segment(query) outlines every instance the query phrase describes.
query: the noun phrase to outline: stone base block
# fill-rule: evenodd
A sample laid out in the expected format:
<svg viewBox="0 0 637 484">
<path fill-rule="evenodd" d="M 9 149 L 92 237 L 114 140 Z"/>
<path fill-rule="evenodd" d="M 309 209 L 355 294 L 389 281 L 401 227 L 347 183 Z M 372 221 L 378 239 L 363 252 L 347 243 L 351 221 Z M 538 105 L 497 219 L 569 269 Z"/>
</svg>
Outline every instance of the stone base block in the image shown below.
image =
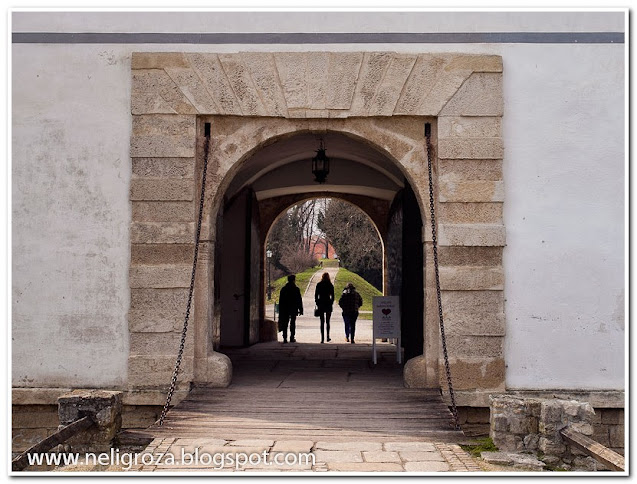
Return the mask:
<svg viewBox="0 0 637 484">
<path fill-rule="evenodd" d="M 268 342 L 277 340 L 277 322 L 267 319 L 264 320 L 260 321 L 259 326 L 259 342 Z"/>
<path fill-rule="evenodd" d="M 558 443 L 551 439 L 544 437 L 540 437 L 538 445 L 539 450 L 543 452 L 544 454 L 560 456 L 564 454 L 567 450 L 566 445 Z"/>
<path fill-rule="evenodd" d="M 206 358 L 196 360 L 194 382 L 197 386 L 216 387 L 223 388 L 230 385 L 232 378 L 232 364 L 230 359 L 225 354 L 214 352 Z"/>
<path fill-rule="evenodd" d="M 485 390 L 489 389 L 490 393 L 497 393 L 504 390 L 505 380 L 505 363 L 503 358 L 468 358 L 464 359 L 454 358 L 450 358 L 450 365 L 454 388 L 457 390 Z M 441 382 L 442 388 L 446 387 L 446 380 Z"/>
<path fill-rule="evenodd" d="M 624 429 L 624 425 L 620 425 L 616 426 L 609 427 L 609 436 L 610 446 L 614 448 L 624 447 L 625 438 Z"/>
<path fill-rule="evenodd" d="M 116 391 L 94 390 L 75 390 L 58 398 L 58 412 L 60 426 L 66 426 L 86 416 L 91 417 L 96 424 L 69 439 L 67 443 L 76 451 L 82 450 L 89 451 L 103 451 L 109 449 L 114 438 L 121 428 L 122 418 L 122 392 Z"/>
<path fill-rule="evenodd" d="M 49 428 L 56 429 L 58 425 L 58 409 L 56 405 L 13 405 L 12 410 L 12 418 L 11 420 L 12 428 L 28 429 Z"/>
<path fill-rule="evenodd" d="M 161 406 L 163 409 L 167 394 L 167 390 L 161 389 L 131 389 L 123 393 L 123 402 L 124 406 Z M 190 382 L 178 382 L 171 401 L 172 404 L 176 404 L 182 401 L 189 394 L 190 388 Z"/>
<path fill-rule="evenodd" d="M 427 380 L 427 361 L 424 356 L 419 356 L 411 359 L 406 362 L 403 371 L 403 378 L 404 386 L 408 388 L 429 388 L 431 386 Z"/>
<path fill-rule="evenodd" d="M 124 404 L 122 414 L 122 429 L 146 429 L 159 419 L 163 408 L 164 407 L 159 405 L 151 406 L 135 405 L 137 406 L 125 405 Z M 171 399 L 171 404 L 175 403 Z"/>
</svg>

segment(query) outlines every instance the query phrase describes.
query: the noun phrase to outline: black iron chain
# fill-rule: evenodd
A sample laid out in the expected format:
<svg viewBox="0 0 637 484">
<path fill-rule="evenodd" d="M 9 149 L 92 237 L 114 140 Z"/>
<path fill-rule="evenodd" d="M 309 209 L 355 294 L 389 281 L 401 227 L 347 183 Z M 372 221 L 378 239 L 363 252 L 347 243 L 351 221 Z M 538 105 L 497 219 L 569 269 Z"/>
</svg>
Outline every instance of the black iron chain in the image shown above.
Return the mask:
<svg viewBox="0 0 637 484">
<path fill-rule="evenodd" d="M 437 244 L 436 220 L 435 217 L 432 163 L 431 126 L 427 123 L 425 131 L 427 153 L 429 184 L 430 214 L 431 218 L 432 243 L 434 262 L 436 287 L 438 307 L 440 329 L 444 359 L 447 381 L 450 395 L 455 426 L 456 431 L 460 429 L 457 410 L 454 393 L 448 356 L 444 326 L 439 271 Z"/>
<path fill-rule="evenodd" d="M 166 400 L 159 422 L 159 426 L 162 426 L 172 398 L 174 393 L 184 350 L 192 301 L 199 248 L 204 202 L 210 138 L 208 132 L 205 139 L 204 152 L 204 161 L 198 219 L 195 240 L 194 258 L 185 317 L 181 339 L 175 366 Z"/>
</svg>

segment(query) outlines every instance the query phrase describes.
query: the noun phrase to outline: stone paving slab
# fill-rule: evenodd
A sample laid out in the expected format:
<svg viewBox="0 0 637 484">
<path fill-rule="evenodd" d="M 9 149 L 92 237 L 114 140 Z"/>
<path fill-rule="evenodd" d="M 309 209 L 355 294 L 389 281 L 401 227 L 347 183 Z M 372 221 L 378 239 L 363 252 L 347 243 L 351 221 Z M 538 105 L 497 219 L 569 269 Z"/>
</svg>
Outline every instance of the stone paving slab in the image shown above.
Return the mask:
<svg viewBox="0 0 637 484">
<path fill-rule="evenodd" d="M 401 458 L 399 454 L 395 452 L 377 451 L 363 451 L 362 454 L 365 462 L 382 463 L 401 463 Z"/>
<path fill-rule="evenodd" d="M 382 443 L 378 442 L 326 442 L 320 441 L 315 444 L 314 448 L 320 450 L 346 450 L 361 451 L 365 450 L 369 451 L 376 450 L 380 451 L 382 448 Z"/>
<path fill-rule="evenodd" d="M 155 439 L 144 452 L 153 455 L 155 461 L 133 467 L 132 471 L 157 472 L 243 472 L 247 473 L 292 472 L 352 472 L 356 473 L 379 472 L 401 472 L 430 473 L 456 471 L 477 471 L 481 470 L 469 455 L 457 445 L 433 442 L 339 442 L 336 438 L 332 441 L 246 439 L 223 441 L 216 439 Z M 200 461 L 180 462 L 182 448 L 192 452 L 199 450 Z M 216 456 L 213 464 L 203 458 L 203 452 L 224 454 L 226 459 L 220 462 L 221 457 Z M 176 455 L 175 463 L 157 462 L 159 455 L 169 453 Z M 302 462 L 302 454 L 311 452 L 314 459 Z M 236 464 L 239 452 L 245 454 L 241 465 Z M 285 461 L 286 456 L 297 462 Z M 281 460 L 275 461 L 279 454 Z M 229 454 L 233 460 L 228 460 Z"/>
<path fill-rule="evenodd" d="M 332 451 L 316 450 L 313 452 L 316 457 L 317 461 L 329 463 L 354 462 L 363 462 L 362 455 L 360 451 Z"/>
<path fill-rule="evenodd" d="M 282 441 L 278 441 L 273 445 L 272 450 L 274 452 L 278 451 L 281 452 L 310 452 L 314 446 L 314 442 L 307 440 L 284 440 Z"/>
<path fill-rule="evenodd" d="M 390 451 L 418 451 L 435 452 L 436 448 L 433 443 L 427 442 L 389 442 L 384 444 L 385 450 Z"/>
<path fill-rule="evenodd" d="M 404 465 L 404 470 L 408 472 L 440 472 L 447 471 L 451 470 L 449 464 L 445 462 L 429 461 L 417 461 L 415 462 L 406 462 Z"/>
<path fill-rule="evenodd" d="M 405 461 L 417 461 L 421 462 L 428 461 L 439 461 L 444 462 L 445 460 L 441 454 L 435 450 L 431 451 L 399 451 L 398 453 L 401 459 Z"/>
<path fill-rule="evenodd" d="M 255 447 L 260 448 L 267 449 L 271 448 L 274 444 L 274 440 L 260 440 L 252 439 L 254 440 L 246 439 L 241 440 L 237 440 L 228 442 L 228 446 L 247 447 Z"/>
<path fill-rule="evenodd" d="M 354 463 L 349 462 L 347 463 L 338 463 L 328 464 L 329 471 L 354 472 L 360 473 L 365 472 L 404 472 L 404 468 L 400 464 L 390 463 L 372 463 L 368 462 Z"/>
</svg>

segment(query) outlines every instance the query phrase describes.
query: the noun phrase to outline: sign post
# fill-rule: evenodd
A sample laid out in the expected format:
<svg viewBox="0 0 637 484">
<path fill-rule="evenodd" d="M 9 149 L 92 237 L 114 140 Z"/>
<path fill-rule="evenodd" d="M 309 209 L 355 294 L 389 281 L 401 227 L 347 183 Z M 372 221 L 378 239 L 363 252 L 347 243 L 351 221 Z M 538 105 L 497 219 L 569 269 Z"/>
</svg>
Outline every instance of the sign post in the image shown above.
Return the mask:
<svg viewBox="0 0 637 484">
<path fill-rule="evenodd" d="M 381 339 L 385 338 L 395 340 L 397 352 L 397 362 L 401 364 L 402 360 L 401 347 L 400 311 L 399 296 L 375 296 L 373 299 L 373 362 L 377 365 L 376 339 Z"/>
</svg>

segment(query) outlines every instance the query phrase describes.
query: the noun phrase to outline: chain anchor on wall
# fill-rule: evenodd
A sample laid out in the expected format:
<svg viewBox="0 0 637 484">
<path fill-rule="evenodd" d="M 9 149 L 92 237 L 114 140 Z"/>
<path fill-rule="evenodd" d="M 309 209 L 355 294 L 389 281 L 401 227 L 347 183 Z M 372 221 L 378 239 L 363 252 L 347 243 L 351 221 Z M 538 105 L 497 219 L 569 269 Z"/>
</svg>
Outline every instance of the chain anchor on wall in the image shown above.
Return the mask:
<svg viewBox="0 0 637 484">
<path fill-rule="evenodd" d="M 429 185 L 429 194 L 433 253 L 435 274 L 435 278 L 439 320 L 446 375 L 451 402 L 453 418 L 456 430 L 460 430 L 458 415 L 452 381 L 445 335 L 442 304 L 440 282 L 437 243 L 437 237 L 435 213 L 432 165 L 431 123 L 425 123 L 425 133 L 427 154 Z"/>
<path fill-rule="evenodd" d="M 193 296 L 201 230 L 205 195 L 206 178 L 207 172 L 210 141 L 210 131 L 211 127 L 210 123 L 205 123 L 204 159 L 198 220 L 197 225 L 195 241 L 194 257 L 190 284 L 184 323 L 177 358 L 165 404 L 159 420 L 159 426 L 162 426 L 172 398 L 176 385 L 184 350 Z"/>
</svg>

